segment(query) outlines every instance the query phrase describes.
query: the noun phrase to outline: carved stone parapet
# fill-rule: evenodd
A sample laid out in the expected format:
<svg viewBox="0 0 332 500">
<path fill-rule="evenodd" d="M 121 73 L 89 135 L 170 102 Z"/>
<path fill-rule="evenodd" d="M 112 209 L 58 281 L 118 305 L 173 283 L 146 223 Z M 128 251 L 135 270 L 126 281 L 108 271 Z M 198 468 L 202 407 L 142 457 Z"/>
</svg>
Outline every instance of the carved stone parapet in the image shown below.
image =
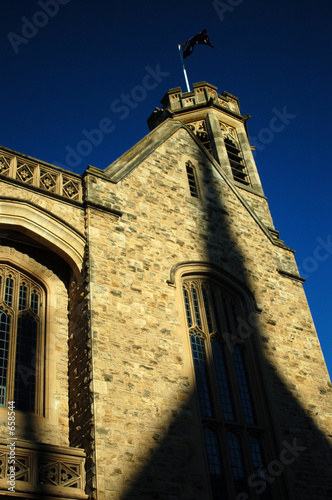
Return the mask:
<svg viewBox="0 0 332 500">
<path fill-rule="evenodd" d="M 2 148 L 0 150 L 0 175 L 14 179 L 28 186 L 32 186 L 41 189 L 46 192 L 57 195 L 75 201 L 82 202 L 82 185 L 80 176 L 71 173 L 51 165 L 39 162 L 31 158 L 26 157 Z"/>
<path fill-rule="evenodd" d="M 85 455 L 83 450 L 76 448 L 42 445 L 21 441 L 2 440 L 0 442 L 0 497 L 9 494 L 27 499 L 36 497 L 45 499 L 74 499 L 81 500 L 89 498 L 84 492 L 85 484 L 85 472 L 84 467 Z"/>
<path fill-rule="evenodd" d="M 219 95 L 216 87 L 206 82 L 193 83 L 193 90 L 189 92 L 182 92 L 180 87 L 169 90 L 161 100 L 162 110 L 157 107 L 148 119 L 148 123 L 150 131 L 172 114 L 176 116 L 188 111 L 200 109 L 204 107 L 213 105 L 218 109 L 222 108 L 226 111 L 241 118 L 239 103 L 238 99 L 234 96 L 224 91 Z M 169 112 L 167 117 L 165 113 L 166 109 Z"/>
</svg>

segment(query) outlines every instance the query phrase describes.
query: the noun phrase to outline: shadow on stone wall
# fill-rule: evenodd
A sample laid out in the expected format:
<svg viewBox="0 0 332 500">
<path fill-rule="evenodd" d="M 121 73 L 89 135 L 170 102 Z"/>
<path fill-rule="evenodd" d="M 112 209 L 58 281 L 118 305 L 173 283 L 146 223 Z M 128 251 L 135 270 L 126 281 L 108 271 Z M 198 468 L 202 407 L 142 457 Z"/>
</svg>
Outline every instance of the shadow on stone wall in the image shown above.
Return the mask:
<svg viewBox="0 0 332 500">
<path fill-rule="evenodd" d="M 69 434 L 70 446 L 83 448 L 86 454 L 85 468 L 86 472 L 86 491 L 87 495 L 93 495 L 96 488 L 95 483 L 96 472 L 95 465 L 95 445 L 94 438 L 95 434 L 93 412 L 93 396 L 91 391 L 92 371 L 92 359 L 91 330 L 88 287 L 89 279 L 89 257 L 88 248 L 85 248 L 85 258 L 80 283 L 73 279 L 69 288 L 69 338 L 68 342 L 69 360 L 68 374 L 69 384 Z"/>
<path fill-rule="evenodd" d="M 289 492 L 282 499 L 274 496 L 275 500 L 326 500 L 332 497 L 332 480 L 331 476 L 332 458 L 332 450 L 323 433 L 317 426 L 311 417 L 315 414 L 315 407 L 311 412 L 305 411 L 278 374 L 275 368 L 262 356 L 263 349 L 259 347 L 262 364 L 260 371 L 265 391 L 272 392 L 276 409 L 270 408 L 276 422 L 275 437 L 276 456 L 269 450 L 271 459 L 267 465 L 273 491 L 278 482 L 282 490 Z M 133 479 L 125 492 L 118 497 L 122 500 L 196 500 L 201 486 L 200 476 L 193 479 L 191 467 L 201 449 L 201 443 L 195 442 L 194 426 L 195 394 L 193 390 L 186 403 L 178 411 L 169 425 L 169 431 L 160 441 L 157 448 L 150 455 L 145 464 L 141 466 L 140 473 Z M 210 262 L 224 269 L 237 269 L 237 278 L 250 290 L 247 273 L 243 263 L 243 258 L 236 242 L 231 235 L 228 219 L 237 215 L 228 214 L 222 204 L 220 194 L 217 190 L 216 182 L 211 172 L 211 165 L 207 160 L 204 166 L 204 217 L 207 223 L 206 246 Z M 262 331 L 257 330 L 252 333 L 260 346 Z M 287 446 L 290 451 L 280 455 Z M 250 500 L 246 494 L 240 500 Z M 267 240 L 266 245 L 273 245 Z"/>
<path fill-rule="evenodd" d="M 276 406 L 275 417 L 277 425 L 275 443 L 278 453 L 272 457 L 272 461 L 281 463 L 282 467 L 271 469 L 274 473 L 272 487 L 279 482 L 287 484 L 288 497 L 273 500 L 325 500 L 332 499 L 332 450 L 322 431 L 316 425 L 312 417 L 316 414 L 315 407 L 311 408 L 312 413 L 305 411 L 272 365 L 261 355 L 262 365 L 261 369 L 262 377 L 267 392 L 272 392 Z M 128 457 L 128 460 L 137 461 L 137 476 L 128 478 L 127 488 L 117 497 L 123 500 L 196 500 L 202 487 L 202 477 L 192 475 L 194 461 L 199 463 L 199 454 L 202 449 L 202 444 L 197 438 L 195 427 L 196 396 L 192 387 L 187 399 L 172 416 L 165 435 L 156 433 L 150 438 L 154 445 L 150 450 L 148 444 L 144 458 Z M 206 241 L 207 254 L 210 262 L 226 270 L 237 269 L 237 277 L 249 291 L 249 282 L 241 253 L 236 242 L 231 235 L 227 213 L 221 202 L 215 179 L 211 173 L 211 165 L 207 160 L 204 165 L 204 193 L 204 218 L 207 222 Z M 76 337 L 77 345 L 71 344 L 70 393 L 71 417 L 76 413 L 76 404 L 91 406 L 91 395 L 88 390 L 84 393 L 85 403 L 76 397 L 81 387 L 90 385 L 84 379 L 89 366 L 89 340 L 87 336 L 87 324 L 84 325 L 82 338 Z M 90 411 L 85 421 L 86 413 L 82 412 L 71 424 L 70 436 L 72 445 L 85 448 L 88 458 L 87 462 L 89 492 L 94 489 L 93 474 L 94 461 L 91 435 L 92 423 L 92 416 Z M 26 439 L 31 442 L 39 443 L 41 439 L 34 416 L 26 413 Z M 285 442 L 295 450 L 295 460 L 290 463 L 282 463 L 280 455 L 285 446 Z M 80 301 L 76 296 L 77 310 L 70 313 L 84 322 L 87 318 L 86 303 L 81 302 L 85 315 L 81 316 Z M 74 337 L 81 328 L 80 323 L 71 318 L 71 332 Z M 256 330 L 253 334 L 260 345 L 262 331 Z M 84 292 L 85 282 L 77 291 L 78 295 Z M 56 264 L 55 272 L 61 275 L 62 269 Z M 22 243 L 16 242 L 14 246 L 22 251 Z M 40 485 L 40 498 L 43 498 L 43 486 Z M 87 431 L 81 432 L 85 425 Z M 76 374 L 81 376 L 75 381 Z M 82 345 L 86 350 L 82 351 Z M 244 497 L 240 500 L 248 500 Z"/>
</svg>

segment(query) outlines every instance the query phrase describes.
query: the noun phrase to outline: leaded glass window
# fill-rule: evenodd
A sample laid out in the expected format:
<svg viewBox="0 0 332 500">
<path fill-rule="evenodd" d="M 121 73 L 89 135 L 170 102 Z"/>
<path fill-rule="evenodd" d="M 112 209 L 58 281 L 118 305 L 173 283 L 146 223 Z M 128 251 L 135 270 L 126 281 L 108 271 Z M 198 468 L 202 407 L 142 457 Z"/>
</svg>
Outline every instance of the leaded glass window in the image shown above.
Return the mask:
<svg viewBox="0 0 332 500">
<path fill-rule="evenodd" d="M 252 463 L 254 470 L 254 484 L 258 486 L 257 491 L 261 500 L 269 500 L 271 497 L 271 489 L 266 479 L 266 471 L 263 456 L 262 446 L 259 438 L 254 435 L 249 435 L 249 442 L 250 452 Z"/>
<path fill-rule="evenodd" d="M 217 434 L 209 428 L 205 427 L 204 430 L 204 438 L 209 469 L 210 475 L 213 498 L 215 500 L 222 500 L 226 498 L 225 493 L 223 477 L 221 462 L 221 457 L 218 440 Z"/>
<path fill-rule="evenodd" d="M 213 413 L 211 405 L 210 387 L 209 386 L 207 370 L 207 364 L 205 346 L 204 340 L 196 333 L 191 333 L 190 337 L 192 353 L 196 380 L 196 386 L 198 394 L 201 412 L 205 416 L 212 416 Z"/>
<path fill-rule="evenodd" d="M 221 405 L 223 416 L 225 420 L 234 421 L 234 415 L 233 402 L 230 390 L 229 374 L 226 368 L 225 356 L 221 344 L 217 340 L 212 340 L 211 344 L 215 370 L 218 390 Z"/>
<path fill-rule="evenodd" d="M 42 392 L 44 361 L 43 351 L 44 347 L 43 333 L 44 327 L 44 292 L 42 287 L 22 272 L 8 265 L 0 264 L 0 406 L 6 407 L 9 401 L 15 401 L 15 410 L 37 413 L 41 412 L 40 400 Z"/>
<path fill-rule="evenodd" d="M 236 376 L 242 408 L 244 416 L 244 419 L 247 424 L 253 424 L 255 423 L 254 419 L 250 393 L 247 378 L 244 359 L 243 358 L 243 352 L 236 344 L 233 348 L 233 354 L 232 352 Z"/>
<path fill-rule="evenodd" d="M 235 434 L 231 432 L 227 432 L 227 442 L 234 485 L 236 495 L 247 491 L 247 487 L 245 469 L 244 464 L 243 455 L 240 438 Z"/>
<path fill-rule="evenodd" d="M 8 367 L 9 338 L 10 332 L 10 328 L 11 318 L 0 306 L 0 405 L 5 407 L 6 399 L 6 386 Z"/>
<path fill-rule="evenodd" d="M 197 398 L 202 422 L 208 469 L 210 473 L 211 492 L 213 499 L 234 499 L 242 494 L 254 499 L 258 498 L 257 493 L 250 488 L 248 481 L 250 476 L 259 470 L 263 470 L 264 464 L 261 439 L 264 433 L 257 420 L 251 388 L 250 372 L 248 368 L 248 350 L 239 333 L 239 325 L 247 317 L 245 304 L 239 294 L 227 289 L 211 278 L 197 276 L 183 280 L 183 292 L 186 321 L 190 342 L 193 368 L 195 376 Z M 255 437 L 250 431 L 256 432 Z"/>
</svg>

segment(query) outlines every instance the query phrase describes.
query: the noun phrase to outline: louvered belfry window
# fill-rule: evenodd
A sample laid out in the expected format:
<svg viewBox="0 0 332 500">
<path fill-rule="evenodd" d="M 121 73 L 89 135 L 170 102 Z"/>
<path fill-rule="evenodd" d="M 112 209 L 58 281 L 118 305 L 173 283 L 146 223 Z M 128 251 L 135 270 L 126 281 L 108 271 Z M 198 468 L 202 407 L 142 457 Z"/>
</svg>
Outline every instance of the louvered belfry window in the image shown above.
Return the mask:
<svg viewBox="0 0 332 500">
<path fill-rule="evenodd" d="M 22 272 L 8 265 L 0 264 L 0 406 L 6 407 L 9 401 L 14 401 L 16 410 L 37 413 L 41 413 L 44 360 L 43 352 L 44 346 L 43 332 L 45 295 L 41 286 Z"/>
<path fill-rule="evenodd" d="M 229 138 L 225 138 L 224 141 L 232 171 L 234 179 L 235 180 L 244 184 L 249 184 L 246 169 L 243 158 L 242 159 L 242 154 L 240 150 L 233 140 Z"/>
<path fill-rule="evenodd" d="M 237 295 L 222 287 L 214 279 L 196 277 L 187 279 L 183 283 L 183 295 L 187 326 L 190 342 L 196 386 L 196 390 L 203 429 L 207 463 L 210 474 L 211 491 L 214 500 L 227 500 L 234 499 L 242 493 L 250 498 L 263 500 L 272 498 L 269 486 L 265 483 L 262 473 L 264 467 L 263 440 L 264 432 L 257 419 L 247 361 L 248 353 L 243 341 L 237 341 L 239 322 L 239 318 L 245 317 L 244 303 Z M 256 474 L 259 479 L 261 490 L 259 495 L 248 485 L 248 479 Z"/>
<path fill-rule="evenodd" d="M 195 169 L 191 161 L 187 161 L 189 162 L 186 162 L 186 169 L 189 187 L 190 192 L 191 196 L 198 198 L 199 196 L 198 187 L 197 182 Z"/>
</svg>

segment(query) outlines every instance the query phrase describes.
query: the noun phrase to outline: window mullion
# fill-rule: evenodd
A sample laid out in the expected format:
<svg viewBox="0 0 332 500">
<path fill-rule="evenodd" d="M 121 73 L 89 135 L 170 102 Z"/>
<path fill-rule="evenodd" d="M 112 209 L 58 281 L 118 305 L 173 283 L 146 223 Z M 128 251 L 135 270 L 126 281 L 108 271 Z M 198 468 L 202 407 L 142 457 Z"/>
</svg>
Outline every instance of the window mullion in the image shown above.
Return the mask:
<svg viewBox="0 0 332 500">
<path fill-rule="evenodd" d="M 222 458 L 224 473 L 225 471 L 225 477 L 229 479 L 233 477 L 232 467 L 230 458 L 228 450 L 227 433 L 227 427 L 222 426 L 219 430 L 218 436 L 221 447 L 221 450 L 223 450 Z M 229 494 L 229 498 L 235 498 L 235 487 L 233 481 L 227 480 L 227 489 Z"/>
<path fill-rule="evenodd" d="M 17 319 L 17 315 L 15 313 L 15 288 L 17 279 L 13 271 L 6 268 L 4 275 L 3 284 L 3 296 L 5 301 L 6 299 L 7 281 L 10 277 L 13 281 L 12 298 L 10 307 L 5 303 L 5 307 L 8 311 L 10 318 L 9 344 L 8 355 L 7 377 L 6 384 L 7 387 L 6 392 L 6 407 L 9 401 L 13 401 L 14 395 L 15 364 L 16 340 Z"/>
<path fill-rule="evenodd" d="M 225 297 L 221 297 L 224 303 L 224 312 L 227 316 L 226 322 L 228 331 L 224 332 L 225 344 L 225 356 L 228 369 L 230 386 L 233 397 L 234 408 L 236 415 L 236 420 L 243 425 L 245 423 L 244 418 L 241 399 L 239 391 L 237 375 L 234 364 L 233 355 L 233 350 L 236 345 L 237 333 L 236 329 L 235 312 L 230 302 L 231 299 Z"/>
<path fill-rule="evenodd" d="M 198 396 L 202 417 L 215 417 L 216 410 L 214 389 L 211 383 L 211 355 L 208 335 L 207 332 L 203 301 L 201 295 L 200 284 L 200 280 L 193 280 L 184 288 L 188 291 L 187 295 L 192 321 L 192 326 L 189 331 L 194 367 Z M 199 341 L 197 337 L 201 339 Z"/>
<path fill-rule="evenodd" d="M 196 390 L 201 410 L 202 426 L 211 430 L 204 433 L 213 497 L 234 498 L 242 493 L 249 497 L 249 491 L 253 500 L 257 500 L 261 497 L 248 485 L 248 479 L 255 471 L 259 471 L 260 463 L 265 464 L 263 435 L 257 424 L 255 408 L 257 401 L 252 392 L 254 387 L 252 383 L 255 376 L 254 362 L 251 358 L 251 346 L 243 344 L 243 334 L 239 330 L 247 320 L 245 305 L 240 295 L 230 289 L 224 288 L 218 281 L 196 274 L 184 282 L 183 287 L 186 291 L 184 298 L 187 315 L 187 324 L 191 345 L 196 384 Z M 251 437 L 259 435 L 260 450 Z M 263 499 L 269 498 L 271 493 L 268 485 Z M 216 445 L 217 439 L 220 446 L 220 461 Z"/>
<path fill-rule="evenodd" d="M 225 301 L 225 306 L 227 313 L 227 319 L 229 326 L 231 337 L 231 344 L 235 343 L 238 338 L 237 323 L 237 312 L 232 301 L 232 297 L 228 297 Z"/>
<path fill-rule="evenodd" d="M 197 288 L 198 294 L 198 303 L 200 314 L 202 329 L 206 334 L 207 338 L 209 335 L 209 331 L 207 323 L 205 309 L 202 291 L 202 283 L 200 280 Z"/>
<path fill-rule="evenodd" d="M 235 372 L 232 360 L 232 348 L 235 334 L 234 323 L 231 319 L 232 317 L 229 305 L 229 299 L 224 295 L 220 289 L 214 289 L 213 293 L 214 297 L 213 301 L 215 318 L 216 323 L 220 340 L 223 350 L 225 370 L 228 375 L 228 382 L 234 416 L 234 421 L 239 421 L 239 416 L 242 415 L 241 408 L 241 402 L 238 395 Z"/>
<path fill-rule="evenodd" d="M 246 435 L 246 439 L 243 440 L 243 458 L 245 465 L 245 470 L 246 468 L 248 479 L 250 475 L 254 473 L 253 461 L 250 449 L 249 440 L 248 441 L 249 437 L 250 436 Z M 250 492 L 252 500 L 259 499 L 259 495 L 258 498 L 254 488 L 250 488 Z"/>
<path fill-rule="evenodd" d="M 198 283 L 196 282 L 192 282 L 190 288 L 190 292 L 191 290 L 190 297 L 192 306 L 194 323 L 195 323 L 198 328 L 202 331 L 203 331 L 202 324 L 202 317 L 201 312 L 202 310 L 200 306 L 199 294 L 199 290 Z"/>
<path fill-rule="evenodd" d="M 12 315 L 8 314 L 9 310 L 8 306 L 2 306 L 1 309 L 1 341 L 2 345 L 1 362 L 1 380 L 2 384 L 1 393 L 1 405 L 3 405 L 2 400 L 7 407 L 8 395 L 8 383 L 10 360 L 10 335 L 12 320 Z M 3 397 L 2 389 L 5 388 L 5 396 Z M 9 328 L 7 327 L 9 322 Z"/>
<path fill-rule="evenodd" d="M 0 300 L 4 312 L 10 319 L 7 324 L 8 338 L 8 357 L 6 373 L 6 398 L 5 403 L 7 407 L 9 401 L 15 401 L 17 410 L 28 411 L 42 415 L 44 399 L 44 369 L 45 341 L 43 333 L 45 326 L 44 293 L 40 286 L 18 270 L 7 265 L 2 265 L 0 273 L 1 277 Z M 31 305 L 31 298 L 33 289 L 38 296 L 38 309 L 36 299 L 33 309 Z M 25 293 L 21 294 L 21 286 L 26 287 L 26 301 L 24 297 Z M 35 378 L 29 380 L 29 376 Z M 13 280 L 10 284 L 8 279 Z"/>
<path fill-rule="evenodd" d="M 45 377 L 44 371 L 45 347 L 45 342 L 44 337 L 42 334 L 44 322 L 45 320 L 43 316 L 39 316 L 40 319 L 38 323 L 37 330 L 37 334 L 36 359 L 36 379 L 35 402 L 36 414 L 43 415 L 43 399 L 44 395 L 43 386 L 43 381 Z M 41 305 L 39 302 L 39 314 L 41 310 Z M 39 297 L 39 301 L 41 302 L 41 297 Z"/>
<path fill-rule="evenodd" d="M 209 304 L 205 304 L 203 294 L 202 283 L 201 281 L 199 285 L 198 302 L 200 311 L 200 315 L 202 324 L 202 328 L 206 336 L 206 352 L 208 373 L 211 395 L 214 412 L 214 417 L 219 420 L 223 419 L 222 418 L 222 413 L 219 395 L 217 379 L 214 367 L 213 355 L 211 341 L 211 333 L 209 328 L 209 324 L 207 316 L 206 305 L 212 310 L 212 306 L 208 291 L 206 287 L 206 296 Z"/>
<path fill-rule="evenodd" d="M 206 286 L 205 290 L 205 294 L 206 300 L 204 300 L 202 285 L 200 287 L 200 292 L 199 296 L 203 328 L 206 333 L 208 339 L 207 344 L 207 359 L 208 367 L 211 389 L 211 394 L 213 399 L 213 403 L 215 411 L 215 416 L 218 420 L 222 420 L 223 417 L 221 403 L 219 394 L 218 383 L 214 364 L 212 344 L 211 336 L 215 334 L 215 325 L 211 333 L 209 326 L 209 321 L 207 317 L 207 307 L 209 307 L 210 314 L 212 323 L 216 323 L 213 317 L 213 307 L 210 295 Z"/>
<path fill-rule="evenodd" d="M 255 425 L 256 421 L 255 417 L 255 413 L 250 387 L 250 383 L 248 379 L 248 373 L 245 356 L 244 357 L 245 352 L 241 347 L 235 346 L 233 354 L 234 364 L 236 376 L 239 395 L 241 407 L 243 418 L 244 424 Z"/>
<path fill-rule="evenodd" d="M 215 372 L 213 366 L 213 356 L 211 343 L 209 338 L 206 342 L 206 355 L 207 361 L 208 377 L 209 381 L 212 404 L 214 411 L 214 417 L 219 420 L 222 418 L 222 415 L 220 403 L 218 391 L 218 387 Z"/>
<path fill-rule="evenodd" d="M 16 365 L 17 336 L 18 326 L 18 322 L 19 314 L 18 310 L 19 306 L 19 294 L 21 281 L 19 273 L 15 273 L 14 277 L 13 292 L 13 300 L 12 304 L 13 310 L 13 318 L 11 330 L 11 345 L 10 364 L 11 366 L 9 380 L 10 392 L 10 397 L 9 402 L 14 400 Z"/>
<path fill-rule="evenodd" d="M 6 404 L 8 404 L 8 401 L 13 401 L 14 399 L 15 368 L 16 338 L 17 326 L 17 315 L 15 312 L 11 312 L 11 321 L 10 326 L 9 345 L 8 360 L 7 379 L 7 391 Z"/>
</svg>

